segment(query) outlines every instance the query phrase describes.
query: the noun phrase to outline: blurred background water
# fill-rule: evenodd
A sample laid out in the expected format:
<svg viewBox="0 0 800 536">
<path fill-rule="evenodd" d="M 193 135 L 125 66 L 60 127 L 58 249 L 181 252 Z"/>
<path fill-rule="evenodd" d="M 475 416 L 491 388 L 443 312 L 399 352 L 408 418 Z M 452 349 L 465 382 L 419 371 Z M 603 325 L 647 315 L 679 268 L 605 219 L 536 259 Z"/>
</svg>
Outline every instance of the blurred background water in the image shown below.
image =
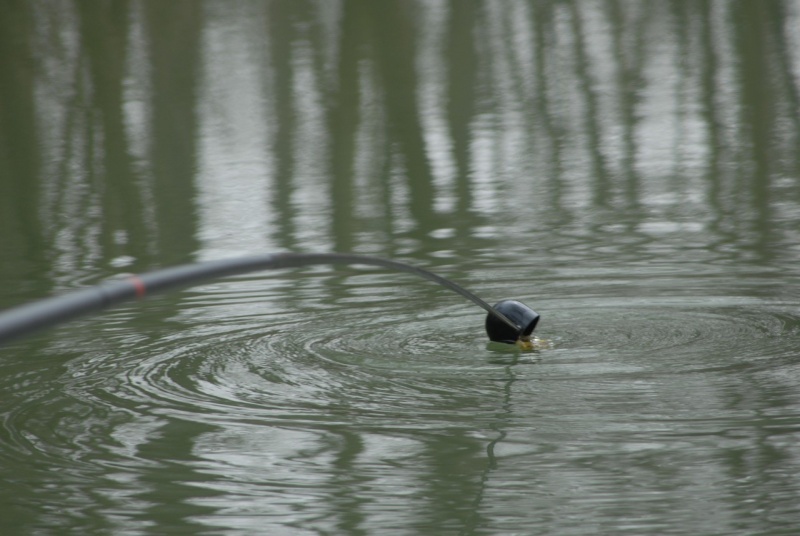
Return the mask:
<svg viewBox="0 0 800 536">
<path fill-rule="evenodd" d="M 800 1 L 642 1 L 298 0 L 206 2 L 2 0 L 0 18 L 0 309 L 93 284 L 117 274 L 252 253 L 348 251 L 398 259 L 449 277 L 491 302 L 510 296 L 525 301 L 544 316 L 538 332 L 553 348 L 520 354 L 485 343 L 482 311 L 453 293 L 405 275 L 363 268 L 323 267 L 254 274 L 201 285 L 85 319 L 0 348 L 0 524 L 3 534 L 98 533 L 135 534 L 795 534 L 800 522 L 800 96 Z"/>
</svg>

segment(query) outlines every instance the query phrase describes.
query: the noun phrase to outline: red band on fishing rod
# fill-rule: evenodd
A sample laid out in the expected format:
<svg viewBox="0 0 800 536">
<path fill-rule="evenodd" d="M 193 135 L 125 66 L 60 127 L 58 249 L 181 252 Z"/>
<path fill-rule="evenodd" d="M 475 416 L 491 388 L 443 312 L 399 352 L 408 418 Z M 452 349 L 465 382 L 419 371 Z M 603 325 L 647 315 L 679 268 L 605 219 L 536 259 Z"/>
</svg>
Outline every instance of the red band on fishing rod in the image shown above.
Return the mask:
<svg viewBox="0 0 800 536">
<path fill-rule="evenodd" d="M 135 288 L 137 298 L 143 298 L 146 294 L 147 290 L 145 285 L 143 281 L 139 277 L 134 275 L 129 278 L 130 282 L 132 283 Z"/>
</svg>

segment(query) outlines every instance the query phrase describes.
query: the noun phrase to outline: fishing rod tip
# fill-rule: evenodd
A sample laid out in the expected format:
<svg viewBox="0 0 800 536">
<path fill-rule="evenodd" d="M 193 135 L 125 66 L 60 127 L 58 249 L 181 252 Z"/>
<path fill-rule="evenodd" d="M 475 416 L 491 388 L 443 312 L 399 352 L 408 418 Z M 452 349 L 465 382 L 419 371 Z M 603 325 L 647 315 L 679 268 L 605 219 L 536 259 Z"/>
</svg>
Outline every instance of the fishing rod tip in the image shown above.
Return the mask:
<svg viewBox="0 0 800 536">
<path fill-rule="evenodd" d="M 513 328 L 491 313 L 487 314 L 485 325 L 486 331 L 488 336 L 491 341 L 513 344 L 518 340 L 527 340 L 540 320 L 540 315 L 526 305 L 516 300 L 502 300 L 492 307 L 517 325 L 518 329 Z"/>
</svg>

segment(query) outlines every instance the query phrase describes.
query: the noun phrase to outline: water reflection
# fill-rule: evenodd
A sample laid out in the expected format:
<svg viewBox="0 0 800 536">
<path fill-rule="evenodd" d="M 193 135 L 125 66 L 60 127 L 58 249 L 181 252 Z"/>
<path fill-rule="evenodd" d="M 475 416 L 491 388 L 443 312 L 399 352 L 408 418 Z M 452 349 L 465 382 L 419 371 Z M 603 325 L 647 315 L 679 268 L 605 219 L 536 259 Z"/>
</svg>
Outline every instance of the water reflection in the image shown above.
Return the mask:
<svg viewBox="0 0 800 536">
<path fill-rule="evenodd" d="M 599 2 L 582 5 L 571 2 L 385 2 L 381 4 L 350 2 L 239 3 L 234 10 L 210 4 L 134 2 L 94 9 L 79 1 L 55 12 L 45 4 L 15 9 L 29 24 L 28 54 L 41 66 L 23 84 L 22 68 L 8 64 L 6 90 L 22 106 L 4 121 L 7 134 L 22 124 L 38 126 L 23 150 L 6 154 L 7 188 L 13 177 L 37 177 L 22 188 L 40 215 L 20 229 L 9 223 L 9 241 L 33 232 L 57 251 L 56 269 L 67 276 L 123 255 L 142 265 L 266 248 L 359 250 L 386 254 L 419 252 L 437 229 L 456 229 L 456 240 L 447 241 L 460 252 L 475 246 L 475 238 L 509 239 L 521 224 L 526 232 L 572 224 L 585 230 L 604 223 L 609 209 L 627 230 L 646 234 L 701 232 L 706 245 L 734 242 L 764 261 L 785 261 L 797 210 L 797 56 L 795 3 L 701 2 Z"/>
<path fill-rule="evenodd" d="M 696 531 L 780 529 L 798 519 L 796 357 L 800 198 L 799 172 L 800 3 L 793 1 L 403 1 L 79 2 L 6 2 L 0 22 L 0 103 L 0 145 L 0 273 L 6 283 L 0 307 L 88 283 L 114 273 L 265 250 L 352 251 L 412 259 L 499 300 L 514 292 L 543 311 L 556 349 L 538 361 L 486 352 L 472 311 L 428 287 L 377 273 L 349 275 L 327 269 L 227 281 L 103 318 L 103 323 L 17 346 L 2 366 L 2 473 L 23 507 L 11 517 L 18 528 L 55 527 L 73 505 L 73 526 L 144 530 L 153 522 L 179 530 L 263 530 L 264 523 L 311 532 L 369 533 L 397 527 L 468 533 L 546 529 L 568 535 L 589 524 L 612 533 L 667 529 L 674 519 Z"/>
</svg>

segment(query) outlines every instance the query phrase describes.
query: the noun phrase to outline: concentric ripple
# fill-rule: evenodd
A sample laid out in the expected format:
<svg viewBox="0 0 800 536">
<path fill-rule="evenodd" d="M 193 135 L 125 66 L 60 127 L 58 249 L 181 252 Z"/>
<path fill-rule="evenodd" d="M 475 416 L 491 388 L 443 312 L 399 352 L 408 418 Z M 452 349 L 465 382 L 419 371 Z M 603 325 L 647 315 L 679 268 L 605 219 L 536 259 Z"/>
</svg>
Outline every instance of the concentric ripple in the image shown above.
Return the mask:
<svg viewBox="0 0 800 536">
<path fill-rule="evenodd" d="M 455 412 L 469 418 L 493 415 L 498 409 L 492 404 L 476 407 L 476 400 L 498 397 L 498 381 L 509 377 L 503 366 L 539 362 L 541 374 L 550 375 L 556 372 L 603 382 L 624 381 L 627 374 L 682 374 L 709 371 L 739 371 L 744 367 L 778 367 L 791 364 L 797 350 L 796 337 L 800 328 L 800 320 L 791 307 L 755 300 L 745 301 L 634 297 L 625 299 L 593 298 L 551 299 L 536 305 L 545 313 L 539 335 L 551 340 L 553 348 L 533 359 L 486 344 L 482 328 L 483 314 L 461 304 L 412 313 L 407 305 L 391 303 L 361 307 L 356 315 L 346 307 L 273 314 L 220 325 L 210 325 L 206 308 L 215 306 L 213 300 L 199 307 L 201 322 L 125 351 L 93 351 L 73 359 L 55 382 L 84 412 L 165 415 L 210 423 L 261 422 L 272 424 L 356 422 L 382 426 L 390 419 L 410 427 L 442 427 L 434 416 Z M 106 340 L 107 348 L 131 347 L 114 338 Z M 535 370 L 523 374 L 535 378 Z"/>
<path fill-rule="evenodd" d="M 539 309 L 547 311 L 540 335 L 550 339 L 554 347 L 531 360 L 518 353 L 503 352 L 485 342 L 482 327 L 483 314 L 456 305 L 413 315 L 389 306 L 381 314 L 376 306 L 355 318 L 350 312 L 335 309 L 265 316 L 262 327 L 224 330 L 201 323 L 115 355 L 104 352 L 89 352 L 67 363 L 65 373 L 55 381 L 54 398 L 58 386 L 71 397 L 58 427 L 68 427 L 74 435 L 91 437 L 92 426 L 77 423 L 149 417 L 176 418 L 223 427 L 257 423 L 272 426 L 368 426 L 374 429 L 440 429 L 466 422 L 489 422 L 498 413 L 497 403 L 509 381 L 535 381 L 518 388 L 521 392 L 538 385 L 526 404 L 541 405 L 546 395 L 548 404 L 568 403 L 576 396 L 587 396 L 599 403 L 617 398 L 630 382 L 681 383 L 680 375 L 713 373 L 715 382 L 735 381 L 746 371 L 780 369 L 784 375 L 795 373 L 796 338 L 800 321 L 788 307 L 759 302 L 706 304 L 701 300 L 632 298 L 621 300 L 577 298 L 546 301 Z M 17 414 L 29 424 L 37 422 L 37 417 L 22 410 Z M 507 369 L 508 364 L 538 363 L 539 367 Z M 55 436 L 43 436 L 37 444 L 57 443 Z"/>
<path fill-rule="evenodd" d="M 774 306 L 756 301 L 735 304 L 717 303 L 712 300 L 665 299 L 659 300 L 631 299 L 612 304 L 605 298 L 571 303 L 567 300 L 560 302 L 560 308 L 551 315 L 550 324 L 562 349 L 589 350 L 638 355 L 642 356 L 642 362 L 654 366 L 663 365 L 679 367 L 681 371 L 695 370 L 722 365 L 736 366 L 745 361 L 752 364 L 757 361 L 779 358 L 787 352 L 792 353 L 791 338 L 797 335 L 800 319 L 791 307 Z"/>
<path fill-rule="evenodd" d="M 341 478 L 429 480 L 431 457 L 443 439 L 482 461 L 487 453 L 506 476 L 488 472 L 507 486 L 535 479 L 543 467 L 591 483 L 600 467 L 627 474 L 630 460 L 641 460 L 645 479 L 650 467 L 670 466 L 675 461 L 714 456 L 716 447 L 744 443 L 741 430 L 754 428 L 754 415 L 776 412 L 775 425 L 791 434 L 800 418 L 800 402 L 793 392 L 800 381 L 800 315 L 791 301 L 741 296 L 688 296 L 631 284 L 625 297 L 591 285 L 542 287 L 542 296 L 518 296 L 544 315 L 537 334 L 551 341 L 550 348 L 530 354 L 487 342 L 483 330 L 484 312 L 461 302 L 433 299 L 423 308 L 415 292 L 392 292 L 381 277 L 343 299 L 322 299 L 319 285 L 274 286 L 258 295 L 256 281 L 210 287 L 170 302 L 152 302 L 142 314 L 159 319 L 136 329 L 133 309 L 122 309 L 82 328 L 58 333 L 41 362 L 6 360 L 8 406 L 2 428 L 7 461 L 36 459 L 44 481 L 66 482 L 87 496 L 83 504 L 97 504 L 82 482 L 110 478 L 104 493 L 118 496 L 111 510 L 151 492 L 161 472 L 201 484 L 223 510 L 235 510 L 242 499 L 263 497 L 290 521 L 297 513 L 274 505 L 338 493 Z M 388 491 L 382 504 L 402 504 Z M 708 462 L 717 472 L 727 470 L 711 458 Z M 308 506 L 309 520 L 320 513 Z"/>
<path fill-rule="evenodd" d="M 379 418 L 383 415 L 405 413 L 408 419 L 426 412 L 440 413 L 464 392 L 470 395 L 493 388 L 485 380 L 497 371 L 485 361 L 485 344 L 470 322 L 482 322 L 482 314 L 452 315 L 445 311 L 432 317 L 413 318 L 400 314 L 361 319 L 356 326 L 341 324 L 341 313 L 319 312 L 312 321 L 268 324 L 263 330 L 227 335 L 218 333 L 190 346 L 176 340 L 176 348 L 154 347 L 134 366 L 125 367 L 123 375 L 114 382 L 111 394 L 120 399 L 119 405 L 132 407 L 151 406 L 175 414 L 212 421 L 259 419 L 271 422 L 311 422 L 334 417 L 343 411 L 350 418 Z M 454 374 L 461 378 L 460 384 L 452 384 Z"/>
</svg>

